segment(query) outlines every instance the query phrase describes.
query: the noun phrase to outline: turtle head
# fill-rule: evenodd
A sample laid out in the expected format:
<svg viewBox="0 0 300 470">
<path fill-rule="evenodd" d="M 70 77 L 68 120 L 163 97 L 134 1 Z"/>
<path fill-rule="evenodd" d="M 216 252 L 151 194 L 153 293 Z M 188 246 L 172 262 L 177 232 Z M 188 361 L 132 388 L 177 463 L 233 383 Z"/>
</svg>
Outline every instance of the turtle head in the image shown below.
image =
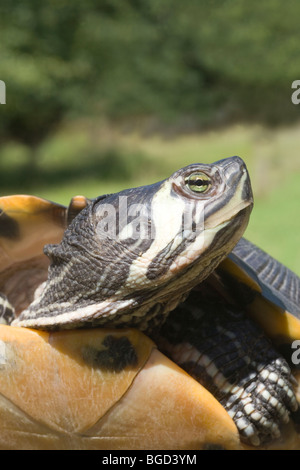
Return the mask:
<svg viewBox="0 0 300 470">
<path fill-rule="evenodd" d="M 76 216 L 66 231 L 60 245 L 46 245 L 45 252 L 51 262 L 47 281 L 41 293 L 31 305 L 15 321 L 13 325 L 44 329 L 55 329 L 97 326 L 117 327 L 132 326 L 147 331 L 163 320 L 168 312 L 177 306 L 194 286 L 208 276 L 232 249 L 242 235 L 247 225 L 253 202 L 250 182 L 245 163 L 238 157 L 233 157 L 210 164 L 192 164 L 177 171 L 167 179 L 152 185 L 129 189 L 118 193 L 95 199 Z"/>
</svg>

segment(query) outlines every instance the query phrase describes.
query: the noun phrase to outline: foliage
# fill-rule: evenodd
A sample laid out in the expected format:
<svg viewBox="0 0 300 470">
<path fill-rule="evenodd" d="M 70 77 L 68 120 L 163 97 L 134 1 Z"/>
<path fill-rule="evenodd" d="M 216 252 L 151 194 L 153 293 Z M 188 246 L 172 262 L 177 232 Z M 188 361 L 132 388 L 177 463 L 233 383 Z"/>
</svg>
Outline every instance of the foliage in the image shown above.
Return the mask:
<svg viewBox="0 0 300 470">
<path fill-rule="evenodd" d="M 298 111 L 297 107 L 290 104 L 291 82 L 298 78 L 298 60 L 300 3 L 288 0 L 283 5 L 280 0 L 251 1 L 209 0 L 183 2 L 179 0 L 103 0 L 99 1 L 35 0 L 2 0 L 0 9 L 1 49 L 0 78 L 7 83 L 7 105 L 0 107 L 1 117 L 0 138 L 12 137 L 33 144 L 42 139 L 62 120 L 85 114 L 104 115 L 114 119 L 124 119 L 139 123 L 143 116 L 154 116 L 160 122 L 175 124 L 181 129 L 220 124 L 236 119 L 260 119 L 273 124 L 294 119 Z"/>
</svg>

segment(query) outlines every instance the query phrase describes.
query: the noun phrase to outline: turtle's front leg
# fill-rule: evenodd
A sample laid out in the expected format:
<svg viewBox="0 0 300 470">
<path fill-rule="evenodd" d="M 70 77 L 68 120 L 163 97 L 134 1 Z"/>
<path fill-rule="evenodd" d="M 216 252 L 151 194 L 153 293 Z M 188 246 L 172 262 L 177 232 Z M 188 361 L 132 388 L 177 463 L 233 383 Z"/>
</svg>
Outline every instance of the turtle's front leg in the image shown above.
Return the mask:
<svg viewBox="0 0 300 470">
<path fill-rule="evenodd" d="M 238 428 L 242 442 L 256 446 L 266 444 L 280 436 L 282 425 L 289 421 L 291 412 L 297 411 L 298 405 L 293 388 L 293 377 L 287 362 L 274 347 L 259 326 L 257 325 L 241 311 L 218 302 L 212 305 L 196 296 L 194 302 L 192 296 L 172 313 L 161 331 L 161 336 L 156 340 L 161 350 L 209 390 L 226 409 Z"/>
<path fill-rule="evenodd" d="M 7 298 L 4 294 L 0 293 L 0 324 L 10 325 L 15 318 L 15 310 L 13 306 L 10 303 Z"/>
</svg>

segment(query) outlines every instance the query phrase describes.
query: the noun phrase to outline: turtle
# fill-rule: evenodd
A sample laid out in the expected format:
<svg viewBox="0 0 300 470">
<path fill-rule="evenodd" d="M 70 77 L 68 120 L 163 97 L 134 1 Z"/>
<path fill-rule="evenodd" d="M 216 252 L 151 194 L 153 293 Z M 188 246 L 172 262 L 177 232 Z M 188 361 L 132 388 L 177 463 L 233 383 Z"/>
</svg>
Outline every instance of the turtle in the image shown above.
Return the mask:
<svg viewBox="0 0 300 470">
<path fill-rule="evenodd" d="M 299 377 L 298 356 L 300 332 L 300 279 L 286 267 L 243 237 L 254 204 L 250 179 L 245 163 L 240 157 L 229 157 L 210 164 L 192 164 L 180 169 L 163 181 L 90 199 L 76 195 L 67 207 L 35 196 L 15 195 L 0 198 L 0 312 L 3 323 L 0 327 L 0 448 L 49 449 L 300 449 Z"/>
</svg>

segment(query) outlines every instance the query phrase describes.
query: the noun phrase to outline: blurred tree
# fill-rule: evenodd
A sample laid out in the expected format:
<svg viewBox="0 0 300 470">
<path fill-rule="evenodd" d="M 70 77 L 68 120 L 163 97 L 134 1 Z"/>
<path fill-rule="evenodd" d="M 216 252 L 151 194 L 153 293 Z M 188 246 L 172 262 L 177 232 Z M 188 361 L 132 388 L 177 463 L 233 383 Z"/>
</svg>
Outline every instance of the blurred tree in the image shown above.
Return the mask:
<svg viewBox="0 0 300 470">
<path fill-rule="evenodd" d="M 0 8 L 0 79 L 5 81 L 7 88 L 7 104 L 1 107 L 0 138 L 12 137 L 31 144 L 37 143 L 63 119 L 79 115 L 102 114 L 115 119 L 153 115 L 161 120 L 183 121 L 203 126 L 227 122 L 233 119 L 261 119 L 272 124 L 296 118 L 298 110 L 290 101 L 291 83 L 299 77 L 298 59 L 300 2 L 288 0 L 283 4 L 280 0 L 240 0 L 236 2 L 228 0 L 163 0 L 103 0 L 99 1 L 35 0 L 2 0 Z"/>
</svg>

